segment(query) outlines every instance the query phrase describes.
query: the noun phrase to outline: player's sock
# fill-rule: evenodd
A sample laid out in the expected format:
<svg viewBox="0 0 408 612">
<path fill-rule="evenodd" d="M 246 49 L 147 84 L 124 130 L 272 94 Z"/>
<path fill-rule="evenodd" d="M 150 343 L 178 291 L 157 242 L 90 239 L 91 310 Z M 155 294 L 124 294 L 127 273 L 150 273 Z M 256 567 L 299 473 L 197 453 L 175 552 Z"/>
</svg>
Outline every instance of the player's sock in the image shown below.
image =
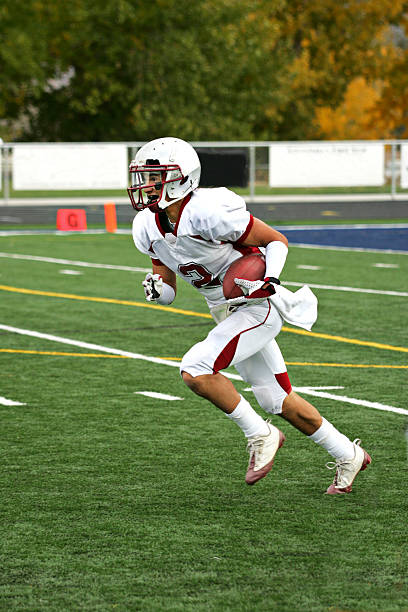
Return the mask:
<svg viewBox="0 0 408 612">
<path fill-rule="evenodd" d="M 247 400 L 241 396 L 241 400 L 236 407 L 233 412 L 226 415 L 240 427 L 246 437 L 249 438 L 257 436 L 268 435 L 270 432 L 269 428 L 266 422 L 251 406 Z"/>
<path fill-rule="evenodd" d="M 352 459 L 355 454 L 354 445 L 345 435 L 340 432 L 329 422 L 324 417 L 322 423 L 322 424 L 316 432 L 309 436 L 314 442 L 325 448 L 330 455 L 337 459 L 343 458 L 344 459 Z"/>
</svg>

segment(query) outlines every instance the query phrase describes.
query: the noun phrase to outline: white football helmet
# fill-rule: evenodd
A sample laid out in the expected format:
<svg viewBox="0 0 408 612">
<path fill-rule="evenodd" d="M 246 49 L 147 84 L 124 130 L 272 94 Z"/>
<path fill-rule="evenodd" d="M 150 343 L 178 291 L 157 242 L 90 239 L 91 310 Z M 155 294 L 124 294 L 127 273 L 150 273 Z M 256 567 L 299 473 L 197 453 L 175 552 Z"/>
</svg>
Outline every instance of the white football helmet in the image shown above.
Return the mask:
<svg viewBox="0 0 408 612">
<path fill-rule="evenodd" d="M 166 137 L 153 140 L 141 147 L 130 164 L 131 182 L 128 192 L 133 208 L 137 210 L 148 208 L 153 212 L 157 212 L 182 199 L 198 187 L 201 173 L 201 165 L 197 153 L 191 145 L 181 139 L 170 137 Z"/>
</svg>

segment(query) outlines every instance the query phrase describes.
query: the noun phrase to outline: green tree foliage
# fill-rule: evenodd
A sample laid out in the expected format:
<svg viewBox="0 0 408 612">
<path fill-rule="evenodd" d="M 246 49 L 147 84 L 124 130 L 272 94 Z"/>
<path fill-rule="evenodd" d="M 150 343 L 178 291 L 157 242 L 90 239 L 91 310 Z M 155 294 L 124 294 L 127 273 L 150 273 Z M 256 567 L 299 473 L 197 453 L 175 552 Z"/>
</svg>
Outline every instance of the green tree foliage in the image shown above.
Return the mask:
<svg viewBox="0 0 408 612">
<path fill-rule="evenodd" d="M 402 0 L 349 0 L 343 3 L 336 0 L 291 0 L 277 17 L 282 27 L 280 36 L 287 41 L 294 53 L 294 57 L 288 68 L 282 88 L 287 93 L 287 102 L 281 110 L 282 115 L 277 134 L 280 139 L 322 138 L 322 132 L 313 120 L 317 110 L 321 107 L 335 108 L 343 103 L 350 84 L 358 77 L 363 77 L 370 83 L 378 85 L 378 79 L 383 78 L 386 71 L 394 72 L 394 65 L 390 58 L 393 53 L 393 41 L 385 39 L 391 25 L 400 22 L 408 8 L 408 4 Z"/>
<path fill-rule="evenodd" d="M 58 141 L 92 141 L 145 140 L 164 134 L 172 134 L 190 140 L 298 139 L 315 137 L 318 132 L 314 118 L 318 107 L 336 107 L 341 104 L 350 82 L 358 76 L 377 81 L 385 63 L 380 36 L 392 21 L 397 23 L 403 11 L 402 0 L 279 0 L 85 0 L 54 2 L 42 0 L 3 0 L 0 10 L 0 30 L 3 34 L 0 46 L 0 134 L 5 138 Z M 389 60 L 386 68 L 392 73 Z"/>
</svg>

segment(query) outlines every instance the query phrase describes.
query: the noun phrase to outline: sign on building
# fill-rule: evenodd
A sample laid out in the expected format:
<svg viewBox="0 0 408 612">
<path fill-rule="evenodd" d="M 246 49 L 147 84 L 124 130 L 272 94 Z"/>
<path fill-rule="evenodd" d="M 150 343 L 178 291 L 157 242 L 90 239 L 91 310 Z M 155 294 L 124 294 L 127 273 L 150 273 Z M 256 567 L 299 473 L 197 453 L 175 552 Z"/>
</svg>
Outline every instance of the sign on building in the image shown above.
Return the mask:
<svg viewBox="0 0 408 612">
<path fill-rule="evenodd" d="M 15 190 L 43 190 L 108 189 L 125 189 L 127 185 L 128 170 L 127 149 L 126 145 L 116 144 L 46 144 L 42 145 L 23 145 L 14 147 L 13 156 L 13 186 Z"/>
<path fill-rule="evenodd" d="M 364 143 L 313 143 L 285 144 L 277 144 L 269 147 L 269 184 L 273 187 L 292 187 L 381 186 L 385 182 L 384 159 L 384 146 L 380 144 L 368 145 Z"/>
</svg>

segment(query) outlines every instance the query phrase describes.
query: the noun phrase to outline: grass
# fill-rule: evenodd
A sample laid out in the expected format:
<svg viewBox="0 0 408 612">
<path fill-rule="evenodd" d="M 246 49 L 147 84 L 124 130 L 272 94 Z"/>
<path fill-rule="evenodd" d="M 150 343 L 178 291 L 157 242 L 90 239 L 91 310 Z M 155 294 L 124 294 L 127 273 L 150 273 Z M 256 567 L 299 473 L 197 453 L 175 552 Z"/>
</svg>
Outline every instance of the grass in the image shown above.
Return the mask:
<svg viewBox="0 0 408 612">
<path fill-rule="evenodd" d="M 218 611 L 392 612 L 408 610 L 406 539 L 406 417 L 397 414 L 320 398 L 310 398 L 323 414 L 351 438 L 360 436 L 374 463 L 357 480 L 350 496 L 323 496 L 333 474 L 325 470 L 326 453 L 276 416 L 275 421 L 288 437 L 271 474 L 253 488 L 245 485 L 246 456 L 243 435 L 217 410 L 183 386 L 177 369 L 138 360 L 40 354 L 47 351 L 89 354 L 90 350 L 1 331 L 2 349 L 39 351 L 35 354 L 1 353 L 0 395 L 27 405 L 0 407 L 2 430 L 0 598 L 0 609 L 47 611 L 67 610 Z M 1 291 L 0 323 L 158 357 L 179 358 L 212 328 L 211 320 L 147 308 Z M 317 290 L 320 313 L 313 332 L 407 347 L 406 298 L 399 297 Z M 408 258 L 402 255 L 309 250 L 293 247 L 283 277 L 290 281 L 407 291 Z M 59 274 L 69 266 L 1 258 L 0 285 L 52 292 L 143 302 L 140 273 L 82 268 L 78 277 Z M 149 260 L 135 251 L 130 236 L 116 235 L 2 236 L 0 251 L 121 265 L 149 267 Z M 294 386 L 345 386 L 334 393 L 406 408 L 406 370 L 289 366 L 289 374 Z M 406 365 L 406 353 L 283 332 L 278 341 L 288 362 Z M 204 314 L 208 312 L 200 296 L 180 282 L 176 307 Z M 167 402 L 133 394 L 146 389 L 182 397 L 183 401 Z M 398 263 L 399 269 L 373 268 L 375 262 Z M 297 269 L 298 264 L 322 266 L 318 271 Z M 250 401 L 243 382 L 236 385 Z"/>
</svg>

